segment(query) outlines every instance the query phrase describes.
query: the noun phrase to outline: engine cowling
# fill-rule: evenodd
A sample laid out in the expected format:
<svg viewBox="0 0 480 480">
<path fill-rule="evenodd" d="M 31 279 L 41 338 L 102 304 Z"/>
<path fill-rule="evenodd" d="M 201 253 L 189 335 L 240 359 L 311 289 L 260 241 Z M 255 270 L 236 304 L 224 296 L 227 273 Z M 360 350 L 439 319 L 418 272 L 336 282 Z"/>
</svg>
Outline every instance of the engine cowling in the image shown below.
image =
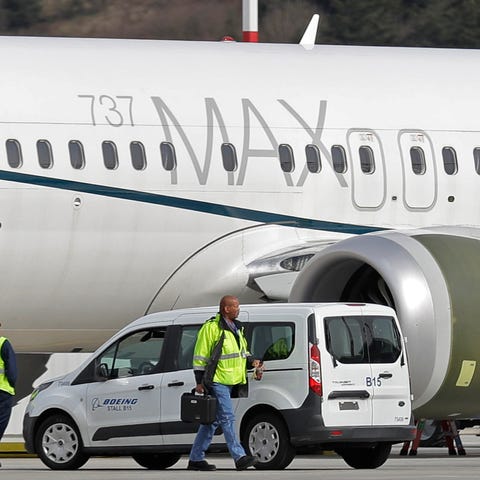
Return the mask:
<svg viewBox="0 0 480 480">
<path fill-rule="evenodd" d="M 313 257 L 299 275 L 293 286 L 289 300 L 294 302 L 315 301 L 370 302 L 392 306 L 397 312 L 407 344 L 414 398 L 413 407 L 416 418 L 467 418 L 480 417 L 480 373 L 476 368 L 480 360 L 480 266 L 480 230 L 472 228 L 443 227 L 426 230 L 388 231 L 354 237 L 336 243 Z"/>
</svg>

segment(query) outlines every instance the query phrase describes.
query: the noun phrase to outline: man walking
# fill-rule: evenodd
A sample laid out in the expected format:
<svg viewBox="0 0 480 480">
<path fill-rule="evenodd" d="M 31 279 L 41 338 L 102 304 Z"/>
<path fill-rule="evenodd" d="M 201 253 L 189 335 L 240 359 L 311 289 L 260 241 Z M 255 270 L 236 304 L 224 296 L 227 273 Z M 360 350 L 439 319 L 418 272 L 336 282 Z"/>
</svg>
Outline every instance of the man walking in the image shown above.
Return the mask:
<svg viewBox="0 0 480 480">
<path fill-rule="evenodd" d="M 13 401 L 13 397 L 15 393 L 14 387 L 17 379 L 17 370 L 15 353 L 9 341 L 4 337 L 0 335 L 0 441 L 5 431 L 11 414 Z"/>
<path fill-rule="evenodd" d="M 205 393 L 205 370 L 214 349 L 224 333 L 222 349 L 209 391 L 213 395 L 217 398 L 217 409 L 215 422 L 210 425 L 201 424 L 198 431 L 190 453 L 188 466 L 188 470 L 211 471 L 216 469 L 215 465 L 209 464 L 205 459 L 205 453 L 210 445 L 216 428 L 221 425 L 230 454 L 234 460 L 237 470 L 244 470 L 256 464 L 256 459 L 246 453 L 236 436 L 234 423 L 235 419 L 230 395 L 234 386 L 246 384 L 247 359 L 253 367 L 260 367 L 262 362 L 253 359 L 248 350 L 247 342 L 243 333 L 243 327 L 236 319 L 240 311 L 238 298 L 228 295 L 221 298 L 219 314 L 206 322 L 199 331 L 194 351 L 193 366 L 196 382 L 195 391 L 200 394 Z"/>
</svg>

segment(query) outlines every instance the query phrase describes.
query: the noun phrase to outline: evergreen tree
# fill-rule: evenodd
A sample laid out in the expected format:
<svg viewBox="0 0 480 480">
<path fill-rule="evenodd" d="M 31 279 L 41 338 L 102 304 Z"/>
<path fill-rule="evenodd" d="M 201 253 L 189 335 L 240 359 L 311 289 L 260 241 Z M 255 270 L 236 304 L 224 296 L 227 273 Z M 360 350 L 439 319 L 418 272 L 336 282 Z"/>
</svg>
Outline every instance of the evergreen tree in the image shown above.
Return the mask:
<svg viewBox="0 0 480 480">
<path fill-rule="evenodd" d="M 41 7 L 41 0 L 3 0 L 3 10 L 5 13 L 5 23 L 7 28 L 14 29 L 28 27 L 36 22 L 40 21 Z"/>
<path fill-rule="evenodd" d="M 354 0 L 312 0 L 317 9 L 321 9 L 324 16 L 320 31 L 320 41 L 324 43 L 362 45 L 390 45 L 480 48 L 480 0 Z"/>
</svg>

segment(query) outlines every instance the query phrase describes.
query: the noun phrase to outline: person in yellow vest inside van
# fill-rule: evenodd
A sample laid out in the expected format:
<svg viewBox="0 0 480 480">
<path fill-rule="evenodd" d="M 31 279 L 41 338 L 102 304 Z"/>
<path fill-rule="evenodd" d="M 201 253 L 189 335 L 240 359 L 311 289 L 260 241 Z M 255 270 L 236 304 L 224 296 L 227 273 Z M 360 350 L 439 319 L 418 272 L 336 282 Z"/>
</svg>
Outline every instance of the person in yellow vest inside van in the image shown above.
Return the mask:
<svg viewBox="0 0 480 480">
<path fill-rule="evenodd" d="M 17 379 L 17 370 L 15 353 L 11 344 L 6 337 L 0 336 L 0 441 L 5 431 L 11 414 L 11 413 L 15 391 L 14 387 Z"/>
</svg>

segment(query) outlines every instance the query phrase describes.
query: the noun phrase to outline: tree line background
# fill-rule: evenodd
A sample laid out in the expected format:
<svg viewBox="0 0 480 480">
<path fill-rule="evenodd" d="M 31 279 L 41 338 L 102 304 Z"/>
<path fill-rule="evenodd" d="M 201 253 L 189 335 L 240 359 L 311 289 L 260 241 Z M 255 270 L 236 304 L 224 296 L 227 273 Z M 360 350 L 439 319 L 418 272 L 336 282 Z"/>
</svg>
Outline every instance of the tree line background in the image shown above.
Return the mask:
<svg viewBox="0 0 480 480">
<path fill-rule="evenodd" d="M 330 44 L 416 46 L 438 47 L 480 48 L 480 0 L 259 0 L 259 29 L 260 41 L 290 43 L 299 41 L 313 13 L 319 13 L 321 17 L 317 43 Z M 242 0 L 0 0 L 0 35 L 27 35 L 194 40 L 218 40 L 229 34 L 239 41 L 242 35 Z"/>
</svg>

